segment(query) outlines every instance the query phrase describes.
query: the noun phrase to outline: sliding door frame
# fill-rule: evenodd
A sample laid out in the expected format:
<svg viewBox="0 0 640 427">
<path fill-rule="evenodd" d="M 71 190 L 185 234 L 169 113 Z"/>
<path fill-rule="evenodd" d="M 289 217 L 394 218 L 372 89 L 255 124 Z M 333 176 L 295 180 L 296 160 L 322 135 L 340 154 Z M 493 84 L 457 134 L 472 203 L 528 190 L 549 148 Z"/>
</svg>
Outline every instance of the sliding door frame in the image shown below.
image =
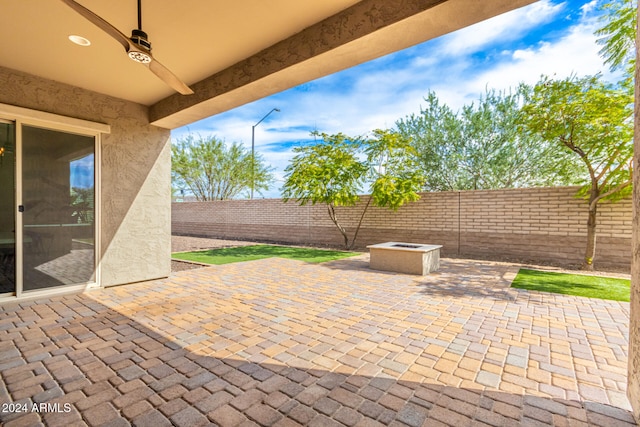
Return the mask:
<svg viewBox="0 0 640 427">
<path fill-rule="evenodd" d="M 110 125 L 78 119 L 0 103 L 0 119 L 15 123 L 15 160 L 16 164 L 15 173 L 15 227 L 16 231 L 15 260 L 15 295 L 8 297 L 0 297 L 0 301 L 28 299 L 80 291 L 101 286 L 101 273 L 100 269 L 101 249 L 101 148 L 101 135 L 110 133 Z M 23 205 L 23 184 L 22 180 L 23 168 L 22 147 L 23 129 L 25 125 L 67 133 L 75 134 L 94 138 L 94 274 L 94 281 L 83 284 L 63 286 L 39 290 L 23 291 L 23 273 L 23 216 L 18 210 L 18 206 Z"/>
</svg>

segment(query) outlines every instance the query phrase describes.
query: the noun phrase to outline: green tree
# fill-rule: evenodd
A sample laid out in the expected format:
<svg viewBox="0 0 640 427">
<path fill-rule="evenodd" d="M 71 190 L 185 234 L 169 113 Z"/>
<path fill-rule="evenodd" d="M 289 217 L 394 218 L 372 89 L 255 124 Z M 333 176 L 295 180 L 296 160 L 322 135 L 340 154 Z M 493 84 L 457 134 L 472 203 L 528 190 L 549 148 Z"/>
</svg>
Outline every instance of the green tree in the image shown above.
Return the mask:
<svg viewBox="0 0 640 427">
<path fill-rule="evenodd" d="M 295 155 L 285 170 L 285 183 L 283 187 L 283 197 L 285 201 L 294 199 L 302 205 L 320 203 L 325 204 L 330 218 L 343 237 L 345 248 L 350 250 L 354 247 L 362 222 L 370 205 L 396 210 L 405 203 L 419 199 L 418 193 L 423 183 L 423 177 L 417 170 L 413 157 L 414 152 L 408 141 L 397 133 L 387 130 L 374 130 L 372 138 L 351 138 L 341 133 L 331 135 L 317 132 L 311 133 L 322 138 L 319 143 L 294 148 Z M 362 211 L 357 225 L 351 238 L 338 217 L 335 207 L 342 206 L 355 206 L 360 199 L 359 192 L 368 184 L 370 196 Z"/>
<path fill-rule="evenodd" d="M 172 184 L 174 188 L 188 188 L 198 201 L 219 200 L 236 198 L 244 192 L 248 193 L 252 183 L 252 169 L 253 165 L 251 153 L 241 145 L 235 142 L 228 146 L 222 141 L 215 137 L 197 138 L 190 134 L 172 144 Z M 258 153 L 255 157 L 255 191 L 268 190 L 274 179 L 271 167 L 265 165 L 263 158 Z"/>
<path fill-rule="evenodd" d="M 599 53 L 612 70 L 623 68 L 627 74 L 629 79 L 634 75 L 635 57 L 635 49 L 637 26 L 637 0 L 613 0 L 603 5 L 600 9 L 604 12 L 601 19 L 604 25 L 595 32 L 595 35 L 599 37 L 597 41 L 602 47 Z"/>
<path fill-rule="evenodd" d="M 524 109 L 524 124 L 527 129 L 539 135 L 545 140 L 556 144 L 578 157 L 587 173 L 588 179 L 578 194 L 588 200 L 587 241 L 582 269 L 592 270 L 596 251 L 596 224 L 598 204 L 605 199 L 616 200 L 630 194 L 632 182 L 633 128 L 633 95 L 627 85 L 614 86 L 605 83 L 597 76 L 588 76 L 580 78 L 574 76 L 561 80 L 553 80 L 545 77 L 535 86 L 534 94 Z"/>
<path fill-rule="evenodd" d="M 426 190 L 445 191 L 564 185 L 576 183 L 578 178 L 577 162 L 567 156 L 557 156 L 554 147 L 537 136 L 521 132 L 518 126 L 522 106 L 532 94 L 531 86 L 521 85 L 513 92 L 498 92 L 490 89 L 477 102 L 466 105 L 459 112 L 455 112 L 445 104 L 441 104 L 435 93 L 430 92 L 425 99 L 427 104 L 418 115 L 412 115 L 398 121 L 397 126 L 402 135 L 412 140 L 416 149 L 420 166 L 426 175 Z"/>
<path fill-rule="evenodd" d="M 401 135 L 412 141 L 419 166 L 425 172 L 425 189 L 431 191 L 447 191 L 467 188 L 467 175 L 458 167 L 463 160 L 460 145 L 462 138 L 462 128 L 457 116 L 447 105 L 442 105 L 434 92 L 430 92 L 425 99 L 427 103 L 426 108 L 421 108 L 420 115 L 411 115 L 404 119 L 397 121 L 396 125 Z"/>
</svg>

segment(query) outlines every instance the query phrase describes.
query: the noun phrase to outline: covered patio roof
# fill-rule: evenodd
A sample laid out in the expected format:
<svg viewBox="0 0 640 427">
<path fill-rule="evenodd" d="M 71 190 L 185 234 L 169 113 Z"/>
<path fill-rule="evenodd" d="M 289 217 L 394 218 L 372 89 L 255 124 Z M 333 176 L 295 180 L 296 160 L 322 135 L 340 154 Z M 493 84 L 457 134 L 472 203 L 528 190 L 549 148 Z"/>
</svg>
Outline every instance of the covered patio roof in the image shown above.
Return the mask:
<svg viewBox="0 0 640 427">
<path fill-rule="evenodd" d="M 0 37 L 3 41 L 3 54 L 0 58 L 1 66 L 149 106 L 149 123 L 166 128 L 176 128 L 329 74 L 445 34 L 530 3 L 535 0 L 495 0 L 479 2 L 475 0 L 334 0 L 330 2 L 302 2 L 295 0 L 214 2 L 193 0 L 178 3 L 168 0 L 142 1 L 142 27 L 149 35 L 155 58 L 172 71 L 194 90 L 194 95 L 179 95 L 142 66 L 129 60 L 120 44 L 60 1 L 25 0 L 18 2 L 5 2 L 2 6 L 3 16 L 10 17 L 0 28 Z M 136 1 L 78 0 L 127 36 L 137 25 Z M 91 41 L 91 46 L 81 47 L 69 42 L 68 35 L 81 35 Z"/>
</svg>

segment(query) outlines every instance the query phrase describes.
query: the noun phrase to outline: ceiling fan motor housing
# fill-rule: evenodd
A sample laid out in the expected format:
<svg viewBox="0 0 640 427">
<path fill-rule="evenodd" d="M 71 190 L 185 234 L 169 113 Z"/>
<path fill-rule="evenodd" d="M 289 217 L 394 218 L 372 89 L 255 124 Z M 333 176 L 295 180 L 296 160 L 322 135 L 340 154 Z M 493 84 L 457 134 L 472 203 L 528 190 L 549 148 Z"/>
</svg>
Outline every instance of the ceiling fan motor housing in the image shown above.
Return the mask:
<svg viewBox="0 0 640 427">
<path fill-rule="evenodd" d="M 133 29 L 132 32 L 131 40 L 136 44 L 150 52 L 151 49 L 151 44 L 148 40 L 148 36 L 147 33 L 139 29 Z"/>
<path fill-rule="evenodd" d="M 143 31 L 135 28 L 132 32 L 131 41 L 141 50 L 129 50 L 128 55 L 133 61 L 144 64 L 149 64 L 152 59 L 150 54 L 151 48 L 151 44 L 148 40 L 147 34 Z"/>
</svg>

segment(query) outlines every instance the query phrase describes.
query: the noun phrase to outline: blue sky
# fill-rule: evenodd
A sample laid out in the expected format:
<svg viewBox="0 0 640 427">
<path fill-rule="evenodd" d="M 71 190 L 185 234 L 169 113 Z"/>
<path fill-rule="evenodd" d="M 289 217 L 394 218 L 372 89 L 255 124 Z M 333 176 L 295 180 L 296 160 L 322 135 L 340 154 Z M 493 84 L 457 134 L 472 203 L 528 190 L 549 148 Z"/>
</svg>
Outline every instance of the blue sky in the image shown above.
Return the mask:
<svg viewBox="0 0 640 427">
<path fill-rule="evenodd" d="M 273 108 L 279 108 L 281 113 L 274 112 L 255 129 L 256 149 L 275 170 L 276 180 L 271 190 L 255 197 L 279 197 L 284 175 L 284 170 L 292 156 L 291 148 L 312 140 L 309 133 L 314 130 L 329 133 L 343 132 L 348 135 L 364 135 L 377 128 L 392 128 L 397 120 L 419 112 L 428 91 L 434 91 L 440 100 L 455 110 L 478 99 L 487 88 L 501 90 L 516 86 L 520 82 L 535 84 L 543 74 L 562 78 L 572 74 L 585 75 L 601 72 L 606 79 L 615 80 L 599 56 L 594 31 L 600 26 L 598 6 L 603 0 L 585 1 L 541 0 L 531 5 L 499 16 L 467 28 L 271 96 L 172 131 L 173 140 L 182 138 L 190 132 L 204 136 L 213 135 L 229 143 L 236 141 L 251 149 L 251 127 Z"/>
</svg>

